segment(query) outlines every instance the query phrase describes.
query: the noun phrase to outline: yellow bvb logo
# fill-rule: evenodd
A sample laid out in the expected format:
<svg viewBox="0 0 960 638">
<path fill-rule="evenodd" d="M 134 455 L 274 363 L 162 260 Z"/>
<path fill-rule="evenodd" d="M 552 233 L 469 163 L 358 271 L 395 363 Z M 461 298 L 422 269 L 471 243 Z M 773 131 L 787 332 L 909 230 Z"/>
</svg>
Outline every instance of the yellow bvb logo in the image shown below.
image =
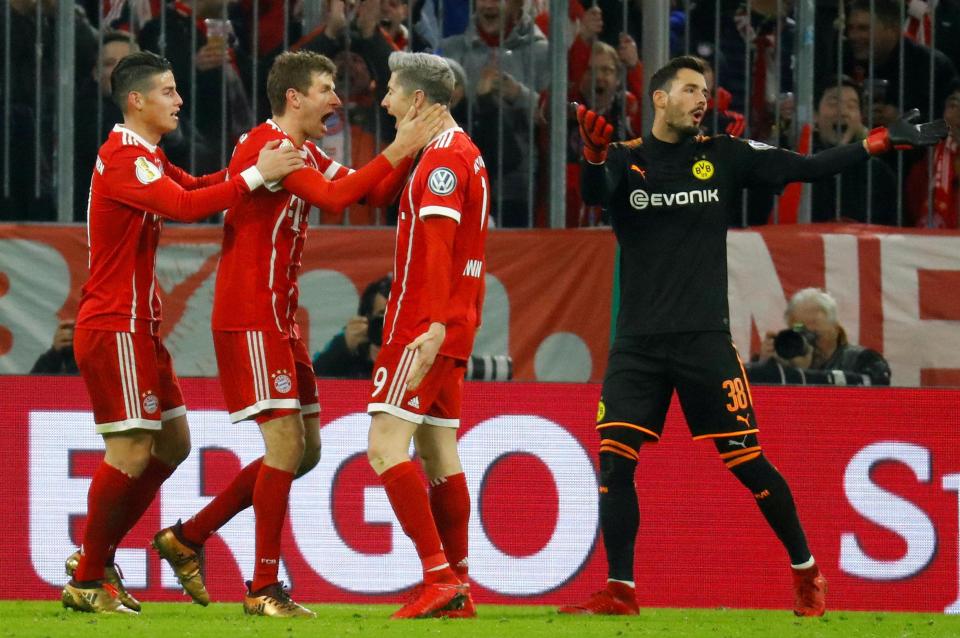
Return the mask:
<svg viewBox="0 0 960 638">
<path fill-rule="evenodd" d="M 701 180 L 708 180 L 714 175 L 714 165 L 709 161 L 704 159 L 696 162 L 692 168 L 692 174 L 697 178 Z"/>
<path fill-rule="evenodd" d="M 597 417 L 596 418 L 597 423 L 601 423 L 605 416 L 605 411 L 606 411 L 604 402 L 601 400 L 598 405 Z"/>
</svg>

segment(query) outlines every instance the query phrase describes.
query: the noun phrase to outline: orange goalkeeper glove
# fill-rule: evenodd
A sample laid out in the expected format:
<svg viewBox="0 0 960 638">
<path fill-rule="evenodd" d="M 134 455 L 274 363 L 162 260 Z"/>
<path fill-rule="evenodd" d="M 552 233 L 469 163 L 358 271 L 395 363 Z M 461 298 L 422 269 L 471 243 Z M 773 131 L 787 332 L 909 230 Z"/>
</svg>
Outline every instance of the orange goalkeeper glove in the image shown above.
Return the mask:
<svg viewBox="0 0 960 638">
<path fill-rule="evenodd" d="M 605 162 L 608 147 L 610 143 L 613 131 L 613 126 L 607 122 L 605 118 L 582 105 L 576 104 L 576 113 L 580 134 L 584 144 L 583 154 L 586 160 L 593 164 L 601 164 Z M 577 103 L 571 103 L 572 106 Z"/>
</svg>

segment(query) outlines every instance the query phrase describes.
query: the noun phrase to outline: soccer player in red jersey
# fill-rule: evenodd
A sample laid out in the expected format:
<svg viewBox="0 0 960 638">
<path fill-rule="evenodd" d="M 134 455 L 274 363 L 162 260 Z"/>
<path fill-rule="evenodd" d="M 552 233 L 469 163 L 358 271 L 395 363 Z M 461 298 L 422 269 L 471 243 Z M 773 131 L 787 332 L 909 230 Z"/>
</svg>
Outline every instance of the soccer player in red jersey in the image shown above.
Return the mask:
<svg viewBox="0 0 960 638">
<path fill-rule="evenodd" d="M 253 505 L 256 521 L 255 571 L 244 600 L 244 613 L 279 617 L 314 616 L 313 612 L 294 602 L 278 580 L 281 538 L 292 480 L 313 468 L 320 458 L 319 401 L 311 361 L 295 318 L 299 294 L 297 281 L 307 229 L 309 204 L 335 211 L 366 197 L 372 203 L 384 204 L 400 190 L 413 156 L 440 130 L 443 107 L 408 111 L 392 144 L 361 170 L 351 171 L 328 159 L 309 139 L 325 135 L 324 120 L 341 104 L 333 87 L 336 68 L 326 56 L 304 51 L 279 55 L 268 74 L 267 89 L 273 117 L 244 136 L 236 147 L 229 169 L 232 175 L 247 169 L 264 145 L 279 141 L 298 150 L 307 165 L 280 181 L 267 183 L 267 189 L 244 198 L 227 212 L 222 255 L 217 275 L 212 324 L 220 378 L 232 422 L 254 419 L 260 427 L 266 449 L 264 456 L 243 468 L 231 484 L 192 519 L 157 533 L 153 545 L 173 567 L 186 591 L 201 605 L 210 601 L 200 573 L 201 552 L 204 541 L 238 512 Z"/>
<path fill-rule="evenodd" d="M 484 288 L 484 248 L 488 225 L 490 183 L 480 151 L 450 115 L 445 117 L 444 130 L 426 147 L 415 166 L 400 199 L 393 282 L 383 329 L 383 345 L 375 364 L 368 410 L 372 416 L 368 452 L 369 461 L 381 480 L 404 532 L 413 540 L 423 568 L 423 581 L 407 604 L 392 615 L 395 620 L 436 616 L 469 617 L 477 615 L 468 588 L 467 538 L 470 500 L 456 445 L 464 374 L 480 319 Z M 444 59 L 430 54 L 393 52 L 388 60 L 392 73 L 382 105 L 398 120 L 411 106 L 419 109 L 429 104 L 448 104 L 454 88 L 454 75 Z M 431 487 L 429 496 L 408 454 L 413 438 Z"/>
<path fill-rule="evenodd" d="M 253 167 L 226 180 L 224 171 L 197 179 L 170 163 L 157 145 L 163 135 L 176 129 L 181 104 L 169 61 L 143 51 L 123 58 L 111 75 L 113 98 L 124 113 L 124 124 L 115 127 L 99 151 L 91 182 L 88 209 L 89 281 L 83 286 L 74 339 L 76 360 L 92 401 L 97 432 L 105 438 L 106 456 L 93 475 L 88 494 L 88 514 L 82 549 L 67 559 L 67 572 L 73 577 L 61 593 L 63 606 L 86 612 L 137 613 L 141 605 L 124 589 L 113 559 L 118 544 L 146 510 L 160 486 L 188 454 L 190 444 L 183 400 L 170 355 L 157 336 L 162 313 L 155 275 L 155 259 L 163 218 L 193 222 L 235 203 L 268 180 L 276 181 L 304 164 L 292 150 L 265 150 Z"/>
</svg>

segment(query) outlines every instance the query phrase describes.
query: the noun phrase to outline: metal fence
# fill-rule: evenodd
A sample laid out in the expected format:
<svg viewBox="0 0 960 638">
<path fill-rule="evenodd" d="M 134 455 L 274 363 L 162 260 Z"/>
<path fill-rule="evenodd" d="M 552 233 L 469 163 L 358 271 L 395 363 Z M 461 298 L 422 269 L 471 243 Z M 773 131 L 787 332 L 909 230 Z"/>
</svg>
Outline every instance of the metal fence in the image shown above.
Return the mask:
<svg viewBox="0 0 960 638">
<path fill-rule="evenodd" d="M 385 57 L 395 49 L 434 51 L 455 60 L 463 98 L 452 109 L 483 150 L 493 181 L 493 217 L 499 227 L 575 227 L 602 224 L 602 212 L 581 205 L 577 182 L 578 134 L 565 105 L 573 98 L 608 114 L 622 140 L 643 134 L 652 116 L 644 92 L 651 73 L 671 56 L 685 53 L 703 57 L 712 68 L 713 98 L 705 132 L 739 135 L 808 153 L 862 138 L 871 127 L 887 124 L 909 108 L 921 108 L 923 119 L 960 119 L 960 92 L 954 92 L 960 30 L 960 2 L 769 0 L 646 0 L 323 0 L 188 0 L 165 5 L 157 0 L 0 0 L 2 27 L 2 197 L 0 220 L 77 221 L 84 219 L 87 187 L 98 147 L 121 114 L 107 98 L 109 73 L 121 55 L 140 46 L 170 58 L 185 103 L 180 129 L 163 142 L 171 160 L 197 174 L 213 172 L 226 164 L 238 136 L 270 115 L 264 91 L 269 64 L 282 50 L 310 48 L 338 62 L 337 90 L 345 105 L 320 145 L 344 165 L 366 164 L 391 138 L 394 124 L 379 106 L 389 77 Z M 930 152 L 897 152 L 833 179 L 784 193 L 746 191 L 731 225 L 839 220 L 906 226 L 957 226 L 956 145 L 951 139 Z M 355 206 L 345 211 L 313 211 L 313 224 L 378 225 L 392 222 L 391 211 Z"/>
</svg>

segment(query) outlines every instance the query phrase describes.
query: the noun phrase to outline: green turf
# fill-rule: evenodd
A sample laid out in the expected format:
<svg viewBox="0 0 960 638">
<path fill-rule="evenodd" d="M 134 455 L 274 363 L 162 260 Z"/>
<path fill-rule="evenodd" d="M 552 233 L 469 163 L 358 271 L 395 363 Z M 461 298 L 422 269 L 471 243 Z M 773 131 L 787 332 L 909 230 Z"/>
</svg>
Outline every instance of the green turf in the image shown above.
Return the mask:
<svg viewBox="0 0 960 638">
<path fill-rule="evenodd" d="M 378 638 L 437 637 L 471 638 L 489 636 L 607 638 L 642 636 L 732 638 L 789 638 L 932 637 L 955 638 L 960 635 L 960 618 L 933 614 L 858 612 L 831 612 L 821 619 L 797 619 L 785 611 L 644 609 L 638 617 L 558 617 L 553 608 L 529 606 L 479 606 L 479 618 L 472 621 L 429 620 L 395 622 L 386 619 L 395 606 L 308 605 L 319 614 L 316 620 L 283 620 L 245 617 L 239 604 L 214 604 L 207 608 L 175 603 L 146 603 L 144 613 L 136 618 L 96 616 L 67 611 L 57 602 L 0 602 L 0 638 L 19 637 L 139 638 L 144 637 L 197 638 L 242 638 L 253 636 L 336 638 L 340 636 L 374 636 Z"/>
</svg>

